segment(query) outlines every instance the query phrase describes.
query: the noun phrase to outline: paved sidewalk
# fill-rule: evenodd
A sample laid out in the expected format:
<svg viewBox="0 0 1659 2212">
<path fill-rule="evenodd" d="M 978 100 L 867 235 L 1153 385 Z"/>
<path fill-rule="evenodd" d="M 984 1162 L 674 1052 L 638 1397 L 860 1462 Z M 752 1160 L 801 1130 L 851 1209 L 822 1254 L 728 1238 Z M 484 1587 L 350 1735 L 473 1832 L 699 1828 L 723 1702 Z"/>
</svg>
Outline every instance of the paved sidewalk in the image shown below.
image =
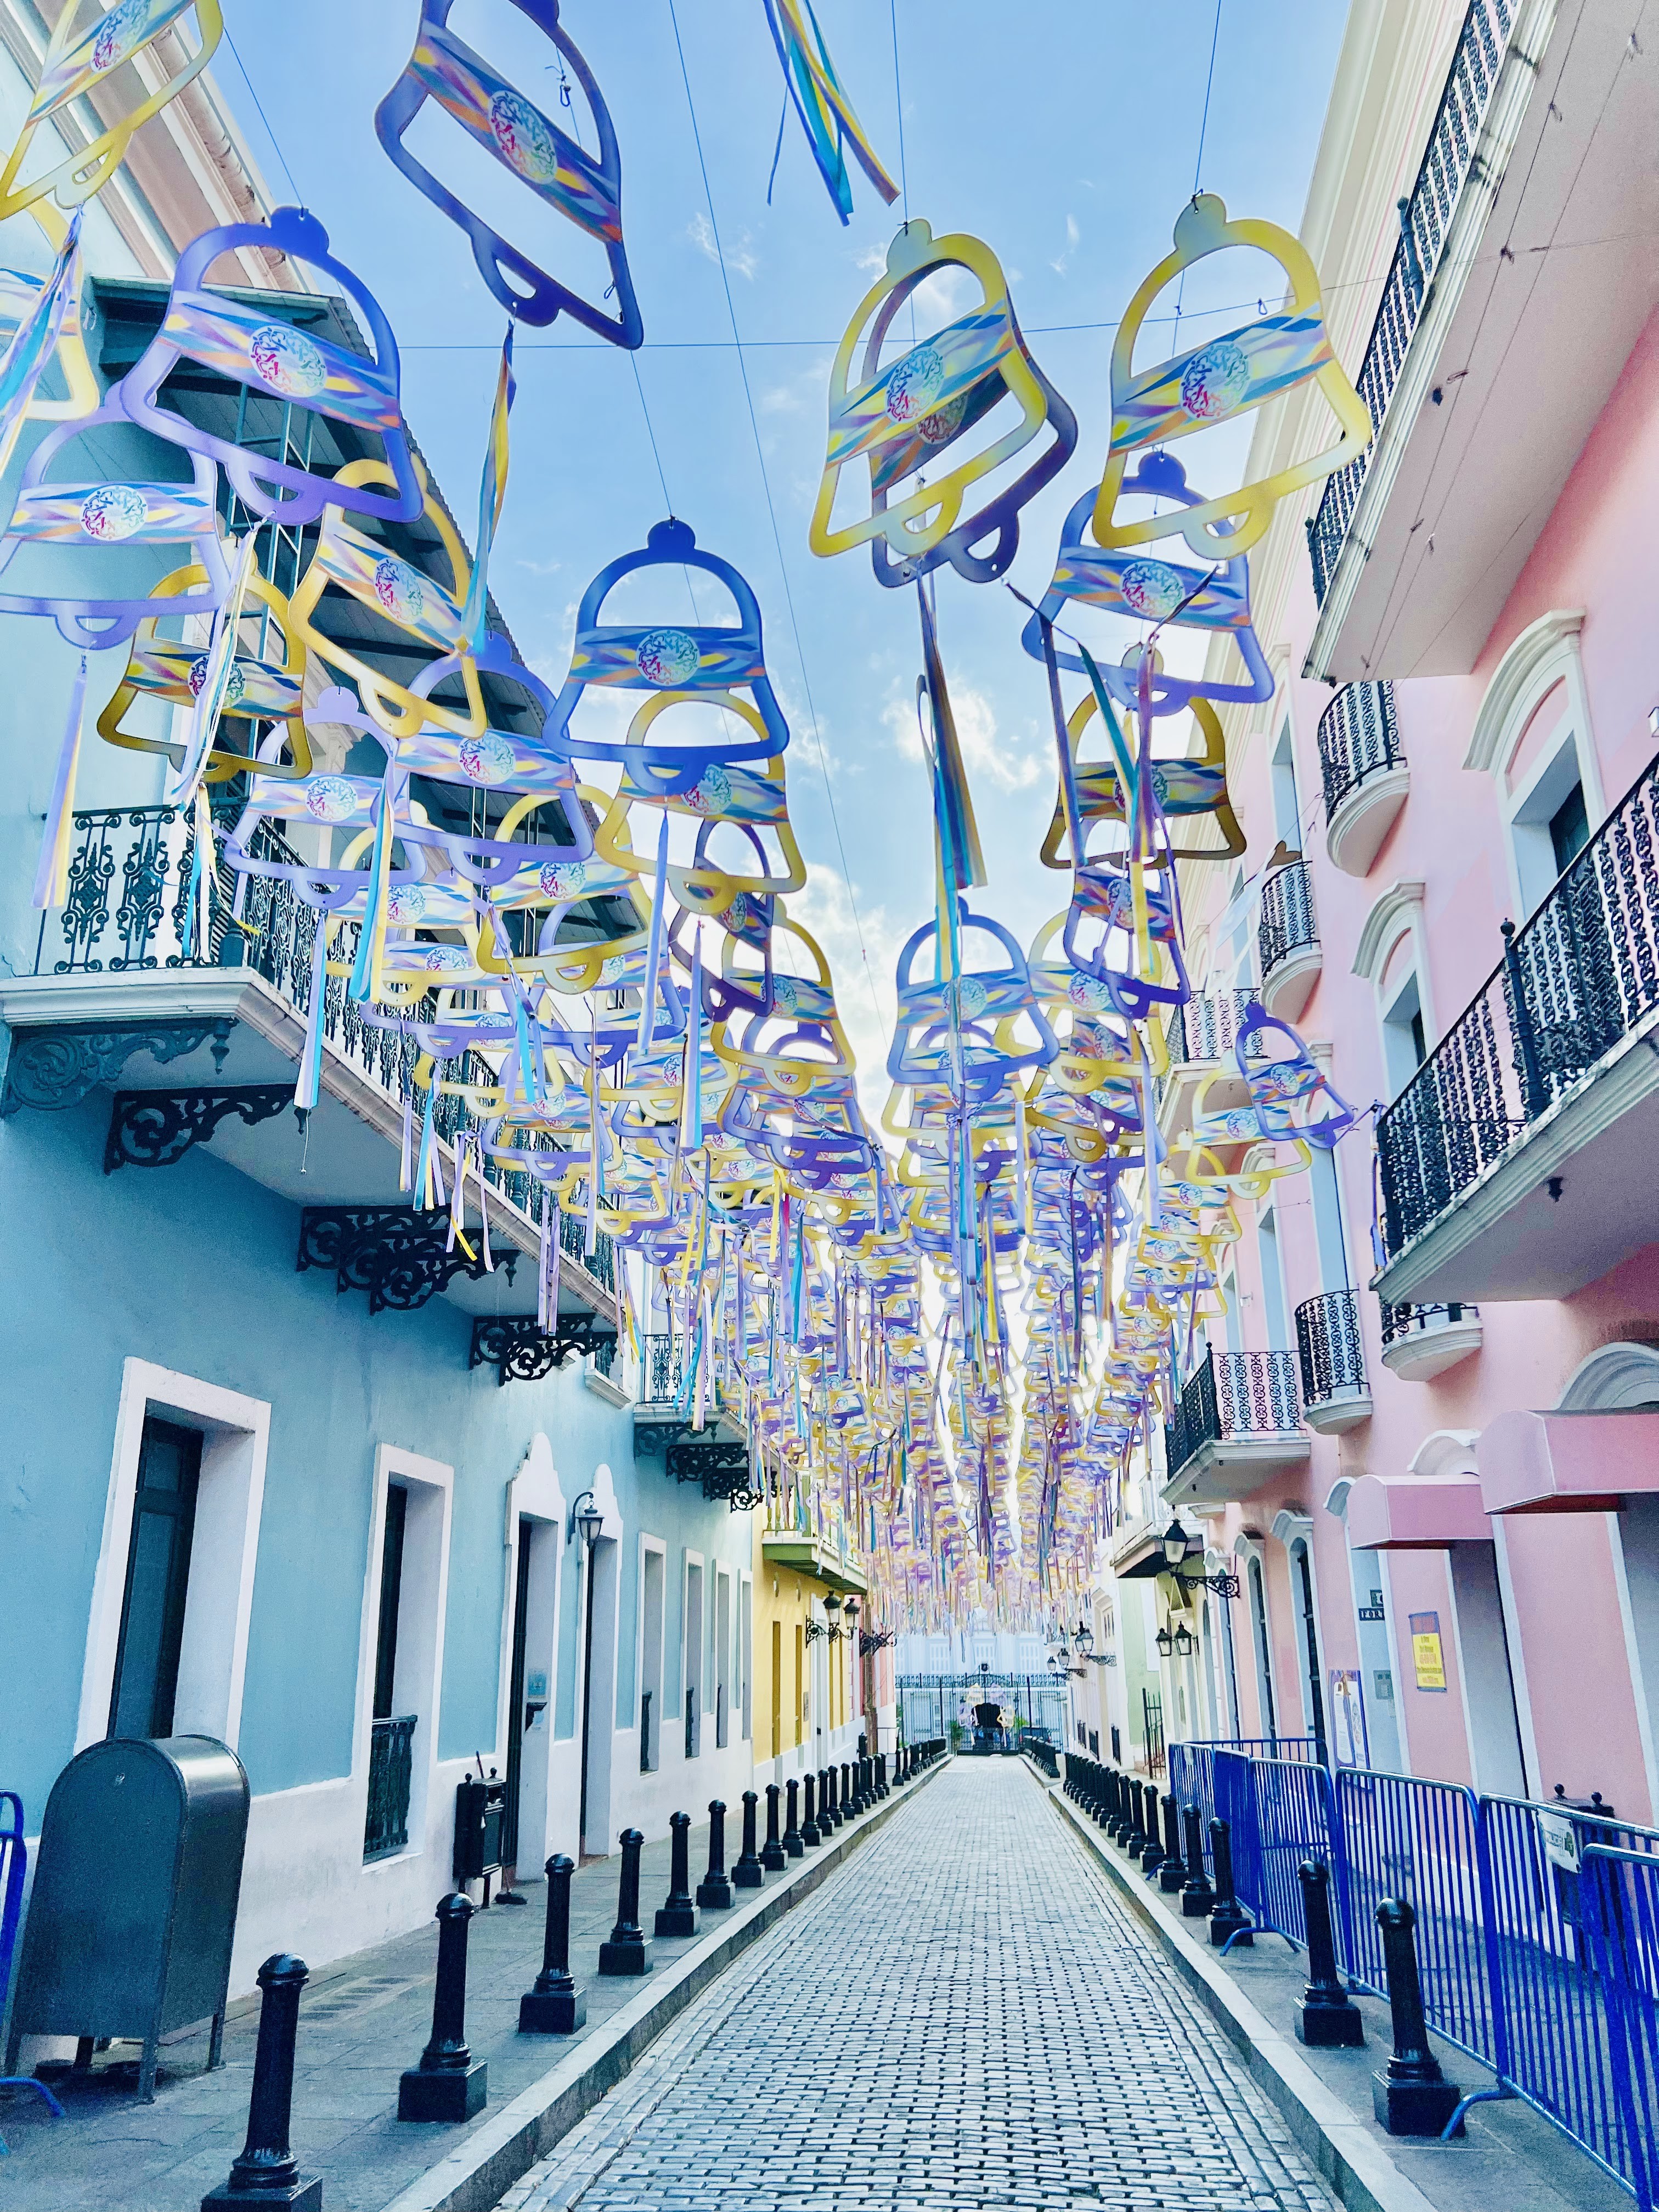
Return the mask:
<svg viewBox="0 0 1659 2212">
<path fill-rule="evenodd" d="M 143 2106 L 134 2094 L 137 2046 L 117 2046 L 99 2059 L 90 2080 L 53 2082 L 70 2117 L 55 2122 L 33 2094 L 0 2091 L 0 2131 L 12 2154 L 0 2161 L 0 2199 L 8 2212 L 197 2212 L 204 2191 L 223 2181 L 244 2140 L 258 2014 L 252 2006 L 228 2022 L 223 2068 L 205 2072 L 206 2034 L 163 2048 L 156 2102 Z M 380 2212 L 400 2190 L 453 2150 L 466 2130 L 397 2121 L 398 2075 L 417 2062 L 430 2031 L 437 1937 L 435 1924 L 356 1955 L 313 1978 L 302 2000 L 297 2048 L 292 2143 L 305 2171 L 324 2176 L 327 2212 Z M 656 1972 L 644 1979 L 597 1977 L 598 1948 L 616 1919 L 619 1856 L 587 1865 L 573 1880 L 571 1965 L 587 1996 L 587 2026 L 573 2039 L 517 2034 L 518 2002 L 541 1966 L 545 1885 L 526 1886 L 529 1905 L 478 1912 L 470 1924 L 467 2030 L 473 2054 L 489 2060 L 489 2106 L 474 2129 L 594 2036 L 608 2020 L 732 1915 L 705 1913 L 699 1938 L 653 1944 Z M 647 1931 L 668 1889 L 670 1844 L 665 1837 L 642 1853 L 641 1907 Z M 707 1823 L 690 1835 L 693 1886 L 707 1864 Z M 727 1814 L 727 1867 L 740 1846 L 740 1821 Z"/>
<path fill-rule="evenodd" d="M 690 2212 L 720 2204 L 777 2212 L 967 2212 L 993 2206 L 1076 2212 L 1327 2212 L 1334 2202 L 1224 2042 L 1054 1816 L 1022 1761 L 956 1759 L 930 1784 L 925 1817 L 896 1820 L 703 1995 L 555 2151 L 501 2200 L 501 2212 Z"/>
</svg>

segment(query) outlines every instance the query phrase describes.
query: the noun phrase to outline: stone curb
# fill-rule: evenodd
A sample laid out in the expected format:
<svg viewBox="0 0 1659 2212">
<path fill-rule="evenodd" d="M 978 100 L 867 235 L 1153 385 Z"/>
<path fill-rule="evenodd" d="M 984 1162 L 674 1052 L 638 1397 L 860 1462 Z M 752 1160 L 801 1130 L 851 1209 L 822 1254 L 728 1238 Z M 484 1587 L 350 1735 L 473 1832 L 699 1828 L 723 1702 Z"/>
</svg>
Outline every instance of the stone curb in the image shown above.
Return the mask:
<svg viewBox="0 0 1659 2212">
<path fill-rule="evenodd" d="M 1324 2084 L 1303 2057 L 1292 2034 L 1275 2027 L 1188 1929 L 1200 1923 L 1184 1923 L 1139 1876 L 1112 1855 L 1097 1827 L 1064 1796 L 1060 1786 L 1035 1776 L 1054 1810 L 1109 1876 L 1121 1901 L 1158 1944 L 1188 1990 L 1204 2005 L 1244 2063 L 1246 2071 L 1285 2119 L 1295 2141 L 1350 2212 L 1437 2212 L 1431 2200 L 1396 2166 L 1372 2130 Z"/>
<path fill-rule="evenodd" d="M 720 1919 L 717 1928 L 660 1975 L 650 1977 L 638 1995 L 536 2081 L 471 2132 L 449 2154 L 390 2201 L 383 2212 L 490 2212 L 501 2197 L 622 2079 L 672 2021 L 753 1942 L 815 1891 L 860 1844 L 875 1833 L 951 1761 L 949 1753 L 799 1868 Z"/>
</svg>

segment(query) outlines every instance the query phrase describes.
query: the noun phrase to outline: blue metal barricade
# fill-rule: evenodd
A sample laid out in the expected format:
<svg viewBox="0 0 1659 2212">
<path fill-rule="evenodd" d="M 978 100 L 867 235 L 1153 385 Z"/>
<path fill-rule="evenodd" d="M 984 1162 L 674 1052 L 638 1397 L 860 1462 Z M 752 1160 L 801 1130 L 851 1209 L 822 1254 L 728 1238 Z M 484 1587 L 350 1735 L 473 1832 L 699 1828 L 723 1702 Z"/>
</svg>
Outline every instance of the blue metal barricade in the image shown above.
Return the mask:
<svg viewBox="0 0 1659 2212">
<path fill-rule="evenodd" d="M 1618 2132 L 1618 2176 L 1633 2191 L 1640 2212 L 1655 2212 L 1659 2204 L 1659 1860 L 1645 1853 L 1593 1843 L 1585 1846 L 1578 1870 L 1583 1931 L 1588 1953 L 1587 1963 L 1601 1993 Z"/>
<path fill-rule="evenodd" d="M 1558 2124 L 1610 2172 L 1620 2173 L 1619 2127 L 1604 1996 L 1583 1932 L 1580 1865 L 1585 1850 L 1597 1844 L 1648 1858 L 1659 1848 L 1659 1836 L 1564 1808 L 1513 1800 L 1482 1798 L 1479 1812 L 1490 1887 L 1488 1964 L 1495 2009 L 1507 2033 L 1507 2054 L 1500 2070 L 1519 2094 Z"/>
<path fill-rule="evenodd" d="M 1169 1765 L 1170 1789 L 1182 1811 L 1190 1803 L 1200 1808 L 1201 1833 L 1207 1858 L 1207 1825 L 1214 1812 L 1214 1747 L 1209 1744 L 1180 1743 L 1169 1747 Z"/>
<path fill-rule="evenodd" d="M 1502 2072 L 1504 2046 L 1501 2021 L 1495 2018 L 1488 1985 L 1486 1906 L 1476 1800 L 1465 1787 L 1363 1770 L 1340 1769 L 1335 1776 L 1335 1801 L 1346 1859 L 1346 1964 L 1352 1978 L 1382 1996 L 1388 1992 L 1376 1908 L 1385 1897 L 1409 1902 L 1416 1916 L 1418 1954 L 1426 2018 L 1437 2033 Z"/>
<path fill-rule="evenodd" d="M 1341 1834 L 1335 1815 L 1329 1769 L 1319 1764 L 1303 1760 L 1253 1759 L 1249 1762 L 1253 1802 L 1251 1824 L 1254 1893 L 1245 1898 L 1261 1926 L 1273 1929 L 1305 1949 L 1307 1939 L 1304 1894 L 1297 1869 L 1307 1859 L 1322 1859 L 1330 1867 L 1333 1912 L 1340 1929 L 1346 1919 L 1346 1875 Z"/>
<path fill-rule="evenodd" d="M 0 1790 L 0 2021 L 3 2021 L 17 1933 L 21 1916 L 27 1861 L 21 1800 L 15 1793 Z M 64 2109 L 47 2086 L 32 2078 L 0 2076 L 0 2087 L 25 2089 L 39 2096 L 55 2117 L 64 2118 Z M 0 2155 L 5 2154 L 8 2147 L 0 2137 Z"/>
<path fill-rule="evenodd" d="M 1230 1748 L 1218 1749 L 1213 1757 L 1213 1796 L 1215 1816 L 1227 1821 L 1236 1896 L 1250 1910 L 1253 1917 L 1260 1917 L 1261 1882 L 1256 1832 L 1255 1796 L 1249 1758 Z M 1206 1845 L 1213 1874 L 1212 1855 L 1209 1852 L 1206 1823 Z"/>
</svg>

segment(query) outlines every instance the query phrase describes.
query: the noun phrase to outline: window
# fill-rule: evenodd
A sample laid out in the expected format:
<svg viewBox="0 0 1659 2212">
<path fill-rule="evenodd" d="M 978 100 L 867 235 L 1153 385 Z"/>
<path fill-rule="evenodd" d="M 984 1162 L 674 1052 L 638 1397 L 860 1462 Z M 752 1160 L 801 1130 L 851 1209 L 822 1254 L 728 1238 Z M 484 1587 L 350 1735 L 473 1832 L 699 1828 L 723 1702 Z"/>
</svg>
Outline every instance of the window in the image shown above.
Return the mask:
<svg viewBox="0 0 1659 2212">
<path fill-rule="evenodd" d="M 782 1622 L 775 1619 L 771 1625 L 771 1756 L 775 1760 L 780 1756 L 782 1747 Z M 797 1741 L 799 1738 L 799 1720 L 797 1720 Z"/>
<path fill-rule="evenodd" d="M 665 1559 L 663 1549 L 647 1545 L 642 1558 L 642 1678 L 641 1693 L 641 1771 L 656 1771 L 661 1765 Z"/>
<path fill-rule="evenodd" d="M 173 1733 L 201 1456 L 201 1433 L 147 1417 L 143 1424 L 108 1732 L 118 1737 L 166 1737 Z"/>
<path fill-rule="evenodd" d="M 741 1738 L 746 1741 L 751 1740 L 752 1726 L 751 1704 L 752 1692 L 752 1583 L 746 1575 L 739 1582 L 738 1667 L 738 1692 Z"/>
<path fill-rule="evenodd" d="M 683 1623 L 683 1680 L 684 1685 L 684 1754 L 688 1759 L 699 1756 L 704 1644 L 702 1563 L 688 1556 Z"/>
<path fill-rule="evenodd" d="M 408 1492 L 400 1483 L 388 1486 L 383 1541 L 373 1711 L 374 1720 L 385 1721 L 392 1717 L 395 1677 Z"/>
<path fill-rule="evenodd" d="M 1587 805 L 1582 782 L 1577 781 L 1549 820 L 1548 829 L 1557 874 L 1563 873 L 1588 842 L 1589 833 Z"/>
<path fill-rule="evenodd" d="M 803 1657 L 804 1633 L 803 1624 L 797 1622 L 794 1626 L 793 1644 L 793 1699 L 794 1744 L 798 1749 L 803 1741 L 804 1703 L 803 1697 Z"/>
<path fill-rule="evenodd" d="M 1414 971 L 1408 975 L 1382 1013 L 1384 1071 L 1391 1098 L 1400 1096 L 1428 1056 L 1419 979 Z"/>
<path fill-rule="evenodd" d="M 1249 1560 L 1248 1576 L 1261 1694 L 1261 1723 L 1263 1733 L 1269 1737 L 1276 1736 L 1277 1726 L 1267 1605 L 1261 1560 L 1254 1556 Z"/>
<path fill-rule="evenodd" d="M 716 1570 L 714 1632 L 715 1747 L 725 1748 L 729 1740 L 730 1676 L 732 1633 L 732 1579 L 729 1572 L 722 1568 Z"/>
<path fill-rule="evenodd" d="M 1328 1292 L 1352 1287 L 1341 1213 L 1340 1193 L 1334 1151 L 1330 1147 L 1315 1146 L 1309 1174 L 1322 1289 Z"/>
<path fill-rule="evenodd" d="M 1258 1239 L 1264 1298 L 1264 1323 L 1267 1336 L 1267 1350 L 1288 1350 L 1292 1341 L 1289 1325 L 1275 1216 L 1270 1210 L 1260 1218 Z"/>
</svg>

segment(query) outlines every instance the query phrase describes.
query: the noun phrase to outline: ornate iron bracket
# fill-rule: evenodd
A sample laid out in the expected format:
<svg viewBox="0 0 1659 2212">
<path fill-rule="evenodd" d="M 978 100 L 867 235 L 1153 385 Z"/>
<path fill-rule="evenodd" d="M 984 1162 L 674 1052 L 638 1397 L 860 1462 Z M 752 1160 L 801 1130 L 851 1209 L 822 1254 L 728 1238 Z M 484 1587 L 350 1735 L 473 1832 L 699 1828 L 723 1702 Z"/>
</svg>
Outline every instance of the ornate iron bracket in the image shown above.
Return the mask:
<svg viewBox="0 0 1659 2212">
<path fill-rule="evenodd" d="M 147 1050 L 157 1062 L 167 1063 L 185 1056 L 212 1040 L 216 1073 L 222 1066 L 234 1018 L 155 1023 L 128 1028 L 96 1026 L 24 1030 L 13 1032 L 3 1093 L 0 1097 L 0 1118 L 9 1117 L 21 1108 L 54 1111 L 78 1105 L 94 1089 L 115 1084 L 132 1054 Z"/>
<path fill-rule="evenodd" d="M 1240 1597 L 1242 1587 L 1240 1578 L 1235 1574 L 1221 1571 L 1214 1574 L 1189 1576 L 1177 1572 L 1176 1580 L 1186 1589 L 1205 1588 L 1221 1599 L 1231 1601 Z"/>
<path fill-rule="evenodd" d="M 700 1482 L 705 1498 L 712 1502 L 726 1500 L 734 1510 L 745 1510 L 762 1501 L 763 1494 L 750 1488 L 750 1451 L 746 1443 L 721 1441 L 682 1431 L 678 1439 L 666 1443 L 665 1469 L 678 1483 Z"/>
<path fill-rule="evenodd" d="M 534 1316 L 479 1317 L 474 1321 L 468 1368 L 490 1363 L 497 1366 L 499 1384 L 513 1381 L 540 1381 L 575 1355 L 588 1355 L 617 1340 L 616 1328 L 600 1324 L 596 1316 L 586 1314 L 558 1314 L 552 1334 L 544 1334 Z"/>
<path fill-rule="evenodd" d="M 896 1632 L 891 1629 L 877 1632 L 861 1629 L 859 1632 L 859 1650 L 861 1656 L 866 1656 L 896 1642 Z"/>
<path fill-rule="evenodd" d="M 176 1164 L 194 1145 L 208 1141 L 222 1121 L 234 1115 L 250 1128 L 280 1114 L 293 1103 L 293 1085 L 282 1084 L 225 1087 L 208 1086 L 175 1091 L 120 1091 L 115 1095 L 102 1165 L 106 1175 L 129 1164 L 148 1168 Z"/>
<path fill-rule="evenodd" d="M 356 1288 L 368 1291 L 371 1315 L 387 1310 L 406 1311 L 419 1309 L 462 1273 L 479 1279 L 485 1273 L 482 1251 L 471 1261 L 459 1245 L 448 1250 L 449 1216 L 441 1212 L 418 1212 L 399 1207 L 309 1207 L 303 1209 L 296 1269 L 328 1268 L 336 1271 L 337 1293 Z M 519 1255 L 514 1250 L 497 1264 L 511 1283 Z"/>
</svg>

